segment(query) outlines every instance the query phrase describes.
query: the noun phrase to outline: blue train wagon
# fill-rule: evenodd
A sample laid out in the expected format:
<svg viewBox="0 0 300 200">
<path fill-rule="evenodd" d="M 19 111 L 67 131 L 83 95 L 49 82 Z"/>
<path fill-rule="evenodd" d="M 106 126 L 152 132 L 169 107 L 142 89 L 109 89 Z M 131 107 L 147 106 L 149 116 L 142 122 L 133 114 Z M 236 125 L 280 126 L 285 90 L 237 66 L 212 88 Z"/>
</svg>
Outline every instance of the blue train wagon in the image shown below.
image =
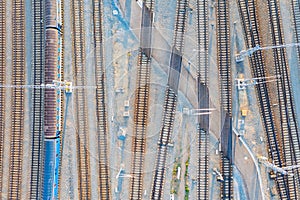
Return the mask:
<svg viewBox="0 0 300 200">
<path fill-rule="evenodd" d="M 59 176 L 60 156 L 60 139 L 59 137 L 55 139 L 45 139 L 45 150 L 44 171 L 44 190 L 43 199 L 51 200 L 53 199 L 57 199 L 58 197 L 58 186 Z"/>
</svg>

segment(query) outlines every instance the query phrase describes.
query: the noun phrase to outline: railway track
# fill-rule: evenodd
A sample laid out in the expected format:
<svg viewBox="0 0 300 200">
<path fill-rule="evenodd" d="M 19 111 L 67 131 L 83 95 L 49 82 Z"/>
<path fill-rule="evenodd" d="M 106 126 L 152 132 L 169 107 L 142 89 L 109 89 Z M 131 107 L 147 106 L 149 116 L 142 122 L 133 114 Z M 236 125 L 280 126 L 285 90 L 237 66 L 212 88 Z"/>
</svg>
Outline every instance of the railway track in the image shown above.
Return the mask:
<svg viewBox="0 0 300 200">
<path fill-rule="evenodd" d="M 22 184 L 22 167 L 23 145 L 24 123 L 24 88 L 12 88 L 11 122 L 10 143 L 11 143 L 10 150 L 9 178 L 9 182 L 8 199 L 21 199 Z M 12 85 L 25 85 L 25 22 L 25 18 L 24 14 L 25 10 L 24 0 L 13 0 L 13 5 L 12 34 L 13 32 L 12 41 L 12 60 L 13 64 L 12 73 Z"/>
<path fill-rule="evenodd" d="M 44 100 L 44 89 L 34 88 L 32 91 L 32 125 L 31 129 L 32 139 L 32 150 L 31 169 L 30 192 L 30 199 L 42 199 L 43 174 L 44 146 L 43 126 L 44 122 L 44 108 L 43 104 Z M 45 34 L 44 29 L 44 25 L 42 22 L 44 15 L 44 5 L 43 1 L 34 0 L 32 1 L 33 19 L 33 62 L 32 66 L 33 72 L 33 85 L 40 85 L 44 83 L 44 40 Z"/>
<path fill-rule="evenodd" d="M 157 152 L 155 169 L 153 178 L 153 182 L 151 194 L 151 199 L 163 199 L 164 182 L 166 167 L 167 155 L 168 145 L 170 142 L 171 133 L 173 128 L 173 123 L 175 115 L 176 105 L 177 96 L 173 90 L 169 88 L 168 88 L 166 92 L 164 108 L 163 122 L 163 126 L 160 132 L 160 136 L 158 143 L 158 148 Z"/>
<path fill-rule="evenodd" d="M 231 61 L 230 56 L 230 38 L 229 5 L 229 1 L 225 0 L 217 0 L 217 25 L 218 63 L 219 70 L 220 90 L 221 118 L 225 118 L 224 127 L 231 127 L 232 113 L 232 106 L 231 83 L 231 70 L 230 65 Z M 221 184 L 221 199 L 233 199 L 233 176 L 231 160 L 232 156 L 231 143 L 232 143 L 231 138 L 232 130 L 227 130 L 223 131 L 225 129 L 223 128 L 221 136 L 221 145 L 222 149 L 221 158 L 221 172 L 224 180 Z"/>
<path fill-rule="evenodd" d="M 111 194 L 111 190 L 109 164 L 109 152 L 108 143 L 109 133 L 107 123 L 107 116 L 105 84 L 105 67 L 104 63 L 103 30 L 103 2 L 100 0 L 93 0 L 94 24 L 94 41 L 95 47 L 96 71 L 95 77 L 96 83 L 96 113 L 97 121 L 98 143 L 98 149 L 99 155 L 98 159 L 99 171 L 99 175 L 100 199 L 107 200 L 112 199 Z"/>
<path fill-rule="evenodd" d="M 184 36 L 186 24 L 187 14 L 188 0 L 177 0 L 177 6 L 176 17 L 176 21 L 174 29 L 175 32 L 174 33 L 173 45 L 177 51 L 181 53 L 182 55 L 184 43 Z"/>
<path fill-rule="evenodd" d="M 205 109 L 209 108 L 209 103 L 208 80 L 208 1 L 206 0 L 202 1 L 198 0 L 196 2 L 196 20 L 197 46 L 197 50 L 198 78 L 197 76 L 198 84 L 198 109 Z M 209 115 L 203 115 L 198 117 L 198 131 L 197 146 L 198 150 L 197 183 L 197 199 L 202 200 L 209 199 L 209 191 L 208 186 L 209 182 L 208 171 L 209 160 L 208 153 L 209 131 Z"/>
<path fill-rule="evenodd" d="M 221 105 L 223 109 L 223 111 L 227 113 L 231 116 L 232 101 L 231 92 L 231 71 L 229 66 L 230 62 L 230 39 L 229 8 L 228 1 L 224 0 L 220 0 L 216 3 L 218 4 L 217 9 L 217 16 L 218 20 L 217 25 L 218 35 L 217 33 L 218 51 L 218 60 L 219 70 L 221 81 L 220 79 L 221 97 Z"/>
<path fill-rule="evenodd" d="M 78 190 L 80 199 L 91 199 L 91 192 L 90 169 L 89 140 L 88 127 L 87 121 L 86 94 L 84 89 L 85 88 L 81 88 L 76 91 L 75 95 L 76 115 L 76 134 L 77 148 L 78 170 Z M 75 84 L 83 86 L 86 85 L 85 74 L 85 55 L 84 48 L 85 50 L 84 21 L 83 10 L 84 0 L 72 1 L 72 10 L 73 20 L 72 24 L 73 34 L 73 47 L 74 55 L 73 59 L 74 65 L 73 72 L 74 70 L 74 76 Z"/>
<path fill-rule="evenodd" d="M 0 83 L 1 85 L 5 85 L 6 64 L 6 0 L 4 0 L 0 2 Z M 3 166 L 3 154 L 4 142 L 4 138 L 5 126 L 4 128 L 5 122 L 5 90 L 4 88 L 0 88 L 0 193 L 2 193 L 2 186 Z"/>
<path fill-rule="evenodd" d="M 275 119 L 274 112 L 270 102 L 270 98 L 269 94 L 270 90 L 266 83 L 261 83 L 256 85 L 257 97 L 259 103 L 260 111 L 264 126 L 268 143 L 269 150 L 268 152 L 270 157 L 276 166 L 283 167 L 284 164 L 282 148 L 281 139 L 278 133 L 278 126 L 274 123 Z M 257 15 L 256 4 L 253 0 L 250 1 L 238 0 L 238 5 L 241 19 L 244 31 L 245 40 L 248 49 L 257 45 L 261 45 L 259 22 Z M 264 60 L 263 52 L 257 50 L 249 59 L 251 66 L 251 72 L 253 77 L 267 77 L 265 65 Z M 278 193 L 281 199 L 289 199 L 289 187 L 286 179 L 287 178 L 280 174 L 277 174 L 276 183 Z"/>
<path fill-rule="evenodd" d="M 142 9 L 142 21 L 141 26 L 140 41 L 139 58 L 137 72 L 137 78 L 135 94 L 134 124 L 134 127 L 132 143 L 132 156 L 131 173 L 132 177 L 130 180 L 130 199 L 142 199 L 143 191 L 143 176 L 145 152 L 146 138 L 148 122 L 149 100 L 150 83 L 151 61 L 151 48 L 152 44 L 151 39 L 152 35 L 153 7 L 154 3 L 153 0 L 146 0 Z"/>
<path fill-rule="evenodd" d="M 298 132 L 298 127 L 296 115 L 295 110 L 293 94 L 291 86 L 288 62 L 286 55 L 286 50 L 282 48 L 273 49 L 273 53 L 275 68 L 275 74 L 281 78 L 277 83 L 278 92 L 279 110 L 280 110 L 281 134 L 283 147 L 285 166 L 290 166 L 299 164 L 300 160 L 300 150 Z M 269 15 L 271 28 L 271 33 L 273 45 L 283 44 L 285 43 L 283 33 L 280 14 L 280 9 L 279 2 L 272 0 L 268 0 L 269 11 Z M 300 189 L 299 170 L 293 170 L 294 176 L 288 176 L 287 178 L 288 186 L 290 191 L 289 198 L 292 199 L 296 199 L 300 198 L 299 189 Z M 275 14 L 278 17 L 274 17 Z"/>
<path fill-rule="evenodd" d="M 196 19 L 197 45 L 197 62 L 199 65 L 198 70 L 198 74 L 200 82 L 206 85 L 208 85 L 208 27 L 208 0 L 197 0 L 196 3 L 196 10 L 197 12 Z"/>
<path fill-rule="evenodd" d="M 134 120 L 135 126 L 132 147 L 132 154 L 133 154 L 131 174 L 132 174 L 132 178 L 130 180 L 130 199 L 141 199 L 143 192 L 143 171 L 145 150 L 146 140 L 146 134 L 148 117 L 149 103 L 149 93 L 150 71 L 150 59 L 145 55 L 141 52 L 140 56 L 140 60 L 138 72 L 138 80 L 135 98 L 135 111 Z"/>
<path fill-rule="evenodd" d="M 221 167 L 221 173 L 223 177 L 222 187 L 221 194 L 221 199 L 233 199 L 233 179 L 232 170 L 232 166 L 229 160 L 229 159 L 225 158 L 227 157 L 221 153 L 221 160 L 222 158 Z"/>
<path fill-rule="evenodd" d="M 205 200 L 208 199 L 209 192 L 208 183 L 209 183 L 208 170 L 209 161 L 208 154 L 208 144 L 209 136 L 208 132 L 200 129 L 198 131 L 198 157 L 197 176 L 197 199 L 201 200 Z"/>
<path fill-rule="evenodd" d="M 63 91 L 61 90 L 60 98 L 61 104 L 61 110 L 60 108 L 61 114 L 60 112 L 61 118 L 60 120 L 61 124 L 61 130 L 60 139 L 61 143 L 60 148 L 60 162 L 58 170 L 58 195 L 57 193 L 58 199 L 61 199 L 61 188 L 60 190 L 61 177 L 62 161 L 63 157 L 65 129 L 66 125 L 66 120 L 65 118 L 67 111 L 65 106 L 68 105 L 68 99 L 67 99 L 65 104 L 65 96 Z M 65 49 L 64 44 L 64 0 L 60 0 L 61 20 L 60 18 L 61 24 L 59 39 L 59 44 L 60 44 L 59 48 L 60 50 L 58 51 L 60 58 L 60 78 L 63 82 L 65 80 L 64 77 L 64 53 Z"/>
<path fill-rule="evenodd" d="M 171 138 L 171 134 L 173 130 L 173 123 L 175 115 L 177 98 L 178 89 L 179 77 L 181 70 L 181 66 L 182 54 L 184 42 L 184 35 L 186 24 L 187 12 L 188 4 L 188 0 L 178 0 L 177 2 L 176 21 L 174 30 L 174 34 L 173 45 L 170 63 L 169 69 L 168 82 L 168 86 L 166 90 L 165 97 L 162 125 L 159 136 L 155 166 L 153 178 L 153 182 L 151 192 L 151 199 L 163 199 L 164 182 L 166 170 L 167 155 L 168 147 Z"/>
</svg>

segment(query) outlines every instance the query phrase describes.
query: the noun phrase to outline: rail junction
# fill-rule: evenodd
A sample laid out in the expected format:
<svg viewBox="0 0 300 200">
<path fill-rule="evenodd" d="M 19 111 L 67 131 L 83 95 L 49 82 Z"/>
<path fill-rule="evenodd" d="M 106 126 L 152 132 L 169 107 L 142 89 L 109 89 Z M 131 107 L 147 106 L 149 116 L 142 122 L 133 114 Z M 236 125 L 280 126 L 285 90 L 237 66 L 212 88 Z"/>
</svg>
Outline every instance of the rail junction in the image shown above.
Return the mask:
<svg viewBox="0 0 300 200">
<path fill-rule="evenodd" d="M 76 139 L 77 143 L 78 181 L 78 195 L 80 199 L 90 199 L 91 197 L 90 163 L 89 142 L 89 135 L 87 119 L 87 98 L 85 89 L 79 89 L 75 95 L 76 109 Z M 74 78 L 76 85 L 86 85 L 85 60 L 84 18 L 83 14 L 84 6 L 84 1 L 82 0 L 72 2 L 73 30 L 73 47 L 74 55 L 73 53 L 74 67 Z"/>
<path fill-rule="evenodd" d="M 259 184 L 262 197 L 277 196 L 281 199 L 300 199 L 300 151 L 298 102 L 293 73 L 289 65 L 299 63 L 300 41 L 300 3 L 294 0 L 289 4 L 290 12 L 279 7 L 283 4 L 277 0 L 217 0 L 212 2 L 207 0 L 177 0 L 167 2 L 162 0 L 116 1 L 103 0 L 82 1 L 47 0 L 43 1 L 5 0 L 0 3 L 0 192 L 5 199 L 48 199 L 69 198 L 90 199 L 96 197 L 100 199 L 209 199 L 213 198 L 232 199 L 239 191 L 233 182 L 241 179 L 232 169 L 245 168 L 234 164 L 239 152 L 234 151 L 239 141 L 245 146 L 244 151 L 249 152 L 258 175 L 259 180 L 246 180 L 245 184 Z M 68 164 L 73 163 L 76 170 L 66 170 L 62 163 L 64 149 L 67 149 Z M 287 34 L 292 24 L 294 40 L 286 43 Z M 288 47 L 297 49 L 298 58 L 290 58 Z M 242 120 L 246 134 L 240 135 L 236 129 Z M 286 25 L 281 16 L 292 15 L 291 24 Z M 249 127 L 255 123 L 254 113 L 261 116 L 257 127 Z M 240 93 L 244 94 L 248 105 L 241 105 Z M 65 29 L 64 18 L 69 19 L 71 31 Z M 71 137 L 65 137 L 65 131 L 74 130 Z M 257 104 L 259 109 L 255 110 L 250 105 Z M 232 25 L 236 30 L 236 35 L 232 35 Z M 62 184 L 69 178 L 67 187 Z M 130 76 L 136 76 L 134 84 Z M 33 36 L 28 42 L 28 33 Z M 220 143 L 219 148 L 211 143 Z M 67 109 L 70 102 L 74 107 Z M 65 76 L 72 80 L 66 82 Z M 152 88 L 152 82 L 158 83 Z"/>
</svg>

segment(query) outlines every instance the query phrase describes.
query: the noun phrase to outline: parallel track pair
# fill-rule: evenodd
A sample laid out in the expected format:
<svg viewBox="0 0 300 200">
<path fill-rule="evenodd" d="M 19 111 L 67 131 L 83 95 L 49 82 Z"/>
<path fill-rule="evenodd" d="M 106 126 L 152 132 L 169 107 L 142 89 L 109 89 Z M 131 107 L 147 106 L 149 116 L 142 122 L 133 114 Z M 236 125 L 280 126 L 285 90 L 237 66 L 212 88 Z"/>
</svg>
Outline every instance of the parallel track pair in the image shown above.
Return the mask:
<svg viewBox="0 0 300 200">
<path fill-rule="evenodd" d="M 111 190 L 109 164 L 109 139 L 107 123 L 106 93 L 105 88 L 105 72 L 104 57 L 103 24 L 103 2 L 100 0 L 93 0 L 93 12 L 94 16 L 93 20 L 94 28 L 95 60 L 96 100 L 96 113 L 97 125 L 98 151 L 99 185 L 100 199 L 111 199 Z M 87 119 L 87 105 L 86 92 L 84 88 L 80 88 L 75 92 L 76 112 L 77 147 L 78 167 L 78 184 L 79 198 L 87 199 L 91 199 L 91 183 L 89 143 L 89 135 Z M 80 86 L 86 86 L 85 55 L 84 22 L 83 8 L 84 1 L 80 0 L 72 3 L 73 23 L 73 29 L 74 39 L 73 43 L 74 57 L 74 75 L 75 85 Z"/>
<path fill-rule="evenodd" d="M 299 140 L 297 134 L 297 125 L 292 92 L 289 77 L 289 70 L 287 64 L 286 54 L 284 49 L 273 49 L 273 57 L 275 66 L 274 68 L 276 75 L 280 75 L 280 79 L 277 83 L 277 96 L 279 104 L 280 119 L 277 119 L 272 108 L 270 100 L 270 89 L 266 83 L 261 83 L 256 86 L 258 100 L 263 121 L 267 137 L 269 149 L 269 156 L 276 166 L 283 167 L 298 164 L 299 150 Z M 259 19 L 257 16 L 257 5 L 253 0 L 249 1 L 244 1 L 240 0 L 238 1 L 240 16 L 241 16 L 247 48 L 251 48 L 257 45 L 261 45 L 260 31 L 259 26 Z M 273 45 L 284 44 L 282 25 L 281 22 L 278 1 L 268 1 L 268 9 L 272 42 Z M 292 177 L 286 177 L 277 173 L 276 182 L 279 195 L 281 199 L 295 199 L 299 197 L 298 191 L 299 189 L 299 181 Z M 259 51 L 254 53 L 250 59 L 251 69 L 253 77 L 265 77 L 267 76 L 263 53 Z M 279 127 L 275 124 L 275 120 L 279 120 L 280 124 Z M 294 170 L 297 177 L 299 176 L 298 170 Z"/>
<path fill-rule="evenodd" d="M 270 151 L 269 152 L 269 156 L 272 160 L 276 166 L 282 166 L 282 149 L 279 142 L 279 136 L 277 132 L 277 128 L 275 127 L 273 109 L 271 106 L 269 93 L 270 89 L 266 83 L 261 83 L 256 86 L 257 96 L 260 108 L 260 112 L 262 117 L 265 130 Z M 256 5 L 254 1 L 249 1 L 239 0 L 238 3 L 240 15 L 243 27 L 246 44 L 248 49 L 257 45 L 261 45 L 260 31 L 258 18 L 257 13 Z M 265 77 L 267 76 L 265 67 L 265 63 L 263 53 L 259 51 L 255 52 L 249 60 L 251 65 L 251 72 L 253 77 Z M 280 194 L 286 195 L 287 191 L 287 186 L 283 176 L 277 176 L 277 186 L 280 185 Z"/>
<path fill-rule="evenodd" d="M 273 55 L 275 67 L 275 74 L 280 77 L 277 83 L 278 92 L 277 93 L 279 105 L 281 128 L 280 130 L 283 147 L 285 166 L 289 166 L 296 165 L 300 163 L 300 143 L 298 133 L 299 133 L 298 128 L 297 119 L 295 111 L 294 101 L 293 94 L 291 86 L 289 69 L 288 62 L 285 49 L 280 48 L 278 49 L 273 49 Z M 281 22 L 279 2 L 275 0 L 268 0 L 269 14 L 271 28 L 272 44 L 277 45 L 284 44 L 283 27 Z M 294 169 L 292 173 L 295 175 L 292 177 L 288 175 L 287 180 L 289 191 L 289 199 L 295 199 L 300 198 L 299 188 L 300 190 L 299 169 Z"/>
</svg>

